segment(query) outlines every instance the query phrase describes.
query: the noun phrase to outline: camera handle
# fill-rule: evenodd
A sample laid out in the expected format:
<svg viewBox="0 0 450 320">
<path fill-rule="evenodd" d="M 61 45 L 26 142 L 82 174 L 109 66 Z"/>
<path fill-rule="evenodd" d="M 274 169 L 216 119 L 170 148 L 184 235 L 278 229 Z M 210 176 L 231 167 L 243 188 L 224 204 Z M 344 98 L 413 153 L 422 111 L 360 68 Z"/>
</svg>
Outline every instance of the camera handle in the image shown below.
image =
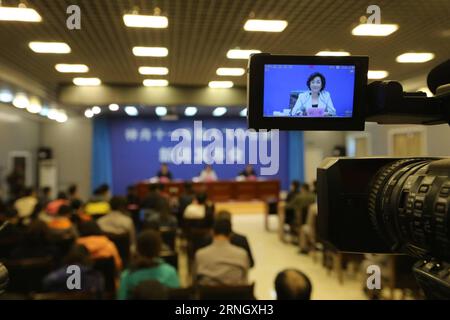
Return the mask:
<svg viewBox="0 0 450 320">
<path fill-rule="evenodd" d="M 433 259 L 430 260 L 422 260 L 415 263 L 413 268 L 413 272 L 419 285 L 423 291 L 427 299 L 432 300 L 448 300 L 450 296 L 450 263 L 440 261 Z"/>
</svg>

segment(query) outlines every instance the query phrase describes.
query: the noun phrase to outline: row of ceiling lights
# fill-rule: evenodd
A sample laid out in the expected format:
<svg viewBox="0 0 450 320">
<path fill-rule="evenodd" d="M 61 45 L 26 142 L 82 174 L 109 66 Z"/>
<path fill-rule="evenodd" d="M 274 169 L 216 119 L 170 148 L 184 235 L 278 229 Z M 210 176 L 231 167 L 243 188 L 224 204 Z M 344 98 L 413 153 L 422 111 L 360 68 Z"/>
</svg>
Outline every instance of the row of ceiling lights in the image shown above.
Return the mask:
<svg viewBox="0 0 450 320">
<path fill-rule="evenodd" d="M 91 118 L 101 113 L 102 112 L 102 108 L 98 106 L 93 106 L 92 108 L 86 109 L 84 114 L 86 118 Z M 137 107 L 129 105 L 130 106 L 124 106 L 123 109 L 126 114 L 130 116 L 138 116 L 139 112 Z M 220 117 L 225 115 L 229 110 L 225 107 L 216 107 L 212 112 L 212 116 L 216 117 Z M 184 110 L 184 115 L 188 117 L 195 116 L 198 112 L 198 108 L 194 106 L 187 106 Z M 165 117 L 168 113 L 167 107 L 163 106 L 157 106 L 155 109 L 155 114 L 159 117 Z M 117 104 L 110 104 L 108 107 L 109 111 L 116 112 L 120 110 L 120 106 Z M 247 116 L 247 108 L 245 108 L 240 111 L 240 116 L 245 117 Z"/>
<path fill-rule="evenodd" d="M 136 13 L 122 15 L 124 23 L 127 27 L 136 28 L 167 28 L 169 23 L 167 17 L 158 15 L 140 15 Z M 43 20 L 36 10 L 22 6 L 18 8 L 10 7 L 0 7 L 0 20 L 6 20 L 39 22 Z M 244 25 L 244 30 L 258 32 L 283 32 L 289 23 L 284 20 L 248 19 Z M 361 23 L 352 30 L 353 36 L 387 36 L 397 31 L 399 27 L 395 24 L 375 24 Z M 28 45 L 36 53 L 47 53 L 66 54 L 71 52 L 70 46 L 61 42 L 32 42 Z M 434 54 L 430 52 L 408 52 L 397 56 L 396 61 L 400 63 L 422 63 L 434 59 Z M 131 49 L 134 55 L 140 57 L 166 57 L 169 49 L 162 47 L 138 47 Z M 68 73 L 87 73 L 90 69 L 84 64 L 61 64 L 56 66 L 57 71 Z M 227 54 L 228 59 L 248 59 L 251 54 L 262 52 L 255 49 L 246 50 L 236 49 L 230 49 Z M 139 73 L 143 75 L 167 75 L 170 71 L 164 67 L 150 67 L 144 66 L 139 68 Z M 246 71 L 242 68 L 218 68 L 215 73 L 219 76 L 242 76 Z M 86 78 L 78 77 L 73 79 L 73 84 L 81 86 L 96 86 L 101 84 L 101 80 L 97 78 Z M 144 86 L 166 86 L 170 84 L 164 79 L 145 79 L 143 82 Z M 384 70 L 369 70 L 368 79 L 381 79 L 388 76 L 388 72 Z M 210 81 L 209 86 L 213 88 L 229 88 L 233 86 L 233 81 Z M 320 51 L 315 55 L 332 56 L 349 56 L 350 52 L 340 51 Z"/>
<path fill-rule="evenodd" d="M 58 109 L 53 107 L 43 106 L 39 98 L 33 96 L 29 97 L 26 93 L 20 92 L 14 93 L 6 89 L 0 91 L 0 103 L 12 104 L 15 108 L 24 109 L 32 114 L 36 114 L 58 122 L 63 123 L 68 120 L 68 116 L 64 110 Z"/>
</svg>

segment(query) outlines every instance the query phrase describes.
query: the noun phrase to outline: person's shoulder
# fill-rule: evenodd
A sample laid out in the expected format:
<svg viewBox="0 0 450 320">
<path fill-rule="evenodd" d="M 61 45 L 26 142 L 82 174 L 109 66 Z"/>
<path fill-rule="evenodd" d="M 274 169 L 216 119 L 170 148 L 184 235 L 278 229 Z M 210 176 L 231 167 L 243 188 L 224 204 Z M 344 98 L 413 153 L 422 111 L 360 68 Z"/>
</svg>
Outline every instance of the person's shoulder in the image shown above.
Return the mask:
<svg viewBox="0 0 450 320">
<path fill-rule="evenodd" d="M 324 98 L 329 97 L 330 97 L 330 95 L 329 91 L 325 90 L 323 90 L 322 89 L 321 94 Z"/>
<path fill-rule="evenodd" d="M 229 251 L 236 255 L 238 255 L 247 256 L 247 252 L 241 247 L 231 243 L 230 242 Z"/>
</svg>

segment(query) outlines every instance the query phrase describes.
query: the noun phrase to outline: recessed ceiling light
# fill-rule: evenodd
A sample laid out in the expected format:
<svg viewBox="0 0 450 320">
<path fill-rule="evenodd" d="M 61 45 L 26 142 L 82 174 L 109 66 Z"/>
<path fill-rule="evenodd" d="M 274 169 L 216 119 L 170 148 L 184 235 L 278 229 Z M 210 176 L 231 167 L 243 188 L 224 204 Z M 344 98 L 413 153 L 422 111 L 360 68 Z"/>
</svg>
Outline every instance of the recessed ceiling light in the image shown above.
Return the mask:
<svg viewBox="0 0 450 320">
<path fill-rule="evenodd" d="M 42 116 L 46 117 L 48 116 L 49 108 L 47 106 L 43 106 L 39 114 Z"/>
<path fill-rule="evenodd" d="M 218 107 L 214 109 L 212 115 L 215 117 L 219 117 L 225 115 L 227 112 L 227 108 L 223 107 Z"/>
<path fill-rule="evenodd" d="M 436 56 L 432 53 L 423 52 L 425 53 L 406 53 L 399 55 L 396 59 L 397 62 L 402 63 L 423 63 L 432 60 Z"/>
<path fill-rule="evenodd" d="M 219 88 L 224 89 L 233 87 L 233 82 L 231 81 L 210 81 L 208 85 L 211 88 Z"/>
<path fill-rule="evenodd" d="M 250 55 L 252 54 L 261 53 L 261 51 L 260 50 L 252 49 L 246 50 L 236 49 L 232 49 L 227 52 L 227 58 L 232 59 L 249 59 Z"/>
<path fill-rule="evenodd" d="M 108 107 L 110 111 L 114 112 L 119 110 L 119 108 L 120 108 L 118 104 L 110 104 Z"/>
<path fill-rule="evenodd" d="M 222 76 L 240 76 L 244 75 L 245 71 L 245 69 L 241 68 L 218 68 L 216 72 L 217 75 Z"/>
<path fill-rule="evenodd" d="M 162 67 L 140 67 L 139 69 L 139 73 L 143 75 L 167 75 L 169 72 L 168 68 Z"/>
<path fill-rule="evenodd" d="M 167 108 L 163 106 L 160 106 L 156 107 L 155 111 L 156 115 L 162 117 L 167 115 Z"/>
<path fill-rule="evenodd" d="M 368 79 L 383 79 L 387 77 L 389 73 L 387 71 L 381 70 L 369 70 L 368 73 Z"/>
<path fill-rule="evenodd" d="M 101 85 L 101 80 L 98 78 L 82 78 L 78 77 L 73 79 L 73 83 L 78 86 L 97 86 Z"/>
<path fill-rule="evenodd" d="M 62 54 L 66 54 L 71 52 L 71 50 L 70 46 L 65 43 L 61 42 L 31 42 L 30 41 L 29 46 L 31 50 L 37 53 L 41 53 Z"/>
<path fill-rule="evenodd" d="M 137 46 L 139 47 L 134 47 L 132 50 L 134 55 L 136 56 L 153 57 L 166 57 L 168 54 L 168 49 L 164 47 L 141 47 Z"/>
<path fill-rule="evenodd" d="M 90 109 L 85 110 L 85 114 L 84 112 L 85 117 L 90 118 L 92 118 L 94 115 L 93 111 Z"/>
<path fill-rule="evenodd" d="M 61 110 L 59 110 L 55 120 L 60 123 L 64 123 L 65 122 L 68 120 L 68 117 L 65 111 Z"/>
<path fill-rule="evenodd" d="M 187 106 L 184 112 L 185 116 L 195 116 L 193 115 L 197 114 L 198 110 L 196 107 L 192 106 L 188 106 L 188 108 Z"/>
<path fill-rule="evenodd" d="M 244 109 L 240 111 L 240 116 L 242 117 L 246 117 L 247 115 L 247 110 L 248 112 L 247 108 L 244 108 Z"/>
<path fill-rule="evenodd" d="M 14 97 L 11 91 L 5 89 L 5 90 L 0 91 L 0 102 L 5 103 L 11 103 L 13 101 Z"/>
<path fill-rule="evenodd" d="M 136 116 L 138 115 L 138 111 L 136 107 L 134 106 L 126 106 L 124 109 L 126 113 L 130 116 Z"/>
<path fill-rule="evenodd" d="M 243 28 L 247 31 L 269 32 L 281 32 L 287 27 L 288 23 L 287 21 L 283 20 L 272 20 L 252 19 L 248 19 Z"/>
<path fill-rule="evenodd" d="M 40 113 L 42 109 L 42 106 L 38 98 L 34 97 L 30 99 L 30 102 L 26 109 L 27 109 L 28 112 L 35 114 Z"/>
<path fill-rule="evenodd" d="M 350 56 L 350 53 L 345 51 L 321 51 L 317 53 L 316 52 L 316 56 Z"/>
<path fill-rule="evenodd" d="M 49 110 L 48 115 L 47 114 L 48 119 L 52 120 L 56 120 L 57 119 L 59 115 L 59 111 L 57 109 L 53 108 Z"/>
<path fill-rule="evenodd" d="M 364 23 L 366 24 L 361 24 L 357 26 L 352 30 L 352 34 L 356 36 L 387 36 L 393 33 L 398 30 L 398 25 L 396 24 L 374 24 Z"/>
<path fill-rule="evenodd" d="M 13 105 L 18 108 L 23 109 L 27 108 L 28 107 L 30 103 L 28 98 L 26 94 L 22 93 L 17 93 L 14 98 L 12 102 Z"/>
<path fill-rule="evenodd" d="M 86 65 L 82 64 L 57 64 L 56 66 L 55 64 L 55 68 L 58 72 L 65 73 L 86 73 L 90 70 L 89 69 Z"/>
<path fill-rule="evenodd" d="M 168 26 L 168 18 L 164 16 L 141 15 L 135 14 L 125 14 L 123 17 L 124 22 L 127 27 L 148 28 L 167 28 Z"/>
<path fill-rule="evenodd" d="M 169 85 L 168 81 L 164 79 L 147 79 L 143 81 L 144 86 L 149 87 L 164 87 Z"/>
<path fill-rule="evenodd" d="M 33 9 L 24 7 L 1 7 L 0 5 L 0 20 L 3 21 L 9 21 L 32 22 L 39 22 L 43 20 L 37 11 Z"/>
<path fill-rule="evenodd" d="M 101 112 L 101 108 L 98 106 L 93 106 L 92 109 L 91 109 L 94 114 L 100 114 Z"/>
</svg>

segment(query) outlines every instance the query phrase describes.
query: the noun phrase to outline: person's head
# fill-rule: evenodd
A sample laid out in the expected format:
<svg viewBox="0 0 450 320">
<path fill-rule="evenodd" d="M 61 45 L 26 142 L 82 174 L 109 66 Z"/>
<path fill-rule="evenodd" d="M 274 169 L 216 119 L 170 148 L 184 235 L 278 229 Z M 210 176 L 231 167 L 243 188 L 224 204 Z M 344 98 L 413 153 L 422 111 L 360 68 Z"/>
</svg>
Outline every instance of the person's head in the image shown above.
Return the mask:
<svg viewBox="0 0 450 320">
<path fill-rule="evenodd" d="M 276 276 L 275 283 L 275 288 L 277 296 L 277 300 L 310 300 L 311 293 L 312 287 L 311 283 L 309 279 L 305 274 L 298 270 L 294 269 L 287 269 L 282 271 Z"/>
<path fill-rule="evenodd" d="M 124 212 L 126 211 L 127 203 L 126 199 L 122 197 L 118 196 L 113 196 L 109 202 L 111 210 L 116 211 Z"/>
<path fill-rule="evenodd" d="M 136 191 L 137 191 L 135 186 L 131 185 L 127 187 L 127 195 L 136 195 Z"/>
<path fill-rule="evenodd" d="M 42 195 L 46 197 L 49 197 L 51 192 L 51 188 L 47 186 L 47 187 L 42 188 Z"/>
<path fill-rule="evenodd" d="M 154 259 L 159 257 L 162 245 L 162 240 L 159 232 L 151 229 L 147 229 L 140 234 L 137 239 L 137 251 L 138 255 L 144 258 L 149 259 Z"/>
<path fill-rule="evenodd" d="M 58 216 L 65 217 L 71 217 L 73 213 L 73 210 L 71 206 L 65 205 L 61 205 L 58 210 Z"/>
<path fill-rule="evenodd" d="M 203 192 L 196 194 L 196 200 L 198 204 L 205 204 L 207 200 L 207 194 Z"/>
<path fill-rule="evenodd" d="M 231 220 L 221 219 L 216 219 L 213 229 L 214 231 L 214 237 L 217 238 L 229 238 L 232 231 L 231 224 Z"/>
<path fill-rule="evenodd" d="M 23 189 L 23 196 L 25 197 L 29 197 L 34 195 L 34 189 L 31 187 L 27 187 Z"/>
<path fill-rule="evenodd" d="M 26 230 L 25 235 L 25 241 L 30 244 L 33 245 L 38 245 L 47 242 L 49 233 L 49 229 L 46 223 L 38 219 L 34 219 L 29 225 Z"/>
<path fill-rule="evenodd" d="M 78 211 L 82 208 L 83 204 L 81 200 L 77 199 L 75 199 L 71 201 L 71 206 L 73 210 Z"/>
<path fill-rule="evenodd" d="M 208 172 L 212 171 L 212 166 L 210 165 L 206 165 L 204 169 L 204 170 Z"/>
<path fill-rule="evenodd" d="M 58 191 L 57 199 L 62 200 L 67 200 L 67 196 L 65 192 L 60 191 L 59 193 Z"/>
<path fill-rule="evenodd" d="M 106 198 L 108 198 L 110 189 L 108 184 L 102 184 L 94 191 L 94 195 Z"/>
<path fill-rule="evenodd" d="M 325 77 L 321 74 L 322 73 L 317 72 L 310 75 L 307 81 L 307 86 L 311 91 L 313 93 L 318 93 L 325 89 L 326 81 Z"/>
<path fill-rule="evenodd" d="M 78 189 L 77 185 L 73 184 L 71 185 L 70 185 L 67 191 L 67 193 L 72 199 L 72 197 L 76 197 L 77 195 Z"/>
<path fill-rule="evenodd" d="M 220 210 L 216 215 L 216 220 L 225 220 L 230 221 L 231 224 L 232 217 L 230 212 L 226 210 Z"/>
<path fill-rule="evenodd" d="M 153 183 L 148 185 L 148 190 L 151 192 L 155 192 L 159 190 L 158 185 Z"/>
<path fill-rule="evenodd" d="M 81 223 L 79 226 L 79 232 L 81 237 L 96 236 L 101 235 L 103 234 L 100 228 L 96 222 L 94 221 L 88 221 Z"/>
<path fill-rule="evenodd" d="M 93 265 L 93 261 L 91 257 L 90 253 L 87 248 L 83 245 L 78 244 L 74 244 L 70 249 L 66 256 L 64 257 L 63 261 L 65 265 L 76 265 L 81 266 L 90 267 Z"/>
<path fill-rule="evenodd" d="M 293 192 L 299 192 L 300 188 L 300 182 L 297 180 L 293 180 L 291 183 L 290 190 Z"/>
<path fill-rule="evenodd" d="M 301 186 L 301 191 L 302 193 L 306 193 L 310 192 L 310 188 L 309 184 L 305 183 L 304 182 Z"/>
<path fill-rule="evenodd" d="M 253 166 L 250 164 L 248 164 L 245 168 L 245 172 L 248 174 L 252 174 L 254 173 Z"/>
<path fill-rule="evenodd" d="M 134 288 L 133 293 L 131 297 L 132 300 L 169 300 L 169 289 L 156 280 L 147 280 L 140 283 Z"/>
<path fill-rule="evenodd" d="M 168 171 L 168 167 L 167 163 L 162 163 L 160 168 L 161 172 L 161 173 L 166 174 L 167 174 L 169 170 Z"/>
</svg>

